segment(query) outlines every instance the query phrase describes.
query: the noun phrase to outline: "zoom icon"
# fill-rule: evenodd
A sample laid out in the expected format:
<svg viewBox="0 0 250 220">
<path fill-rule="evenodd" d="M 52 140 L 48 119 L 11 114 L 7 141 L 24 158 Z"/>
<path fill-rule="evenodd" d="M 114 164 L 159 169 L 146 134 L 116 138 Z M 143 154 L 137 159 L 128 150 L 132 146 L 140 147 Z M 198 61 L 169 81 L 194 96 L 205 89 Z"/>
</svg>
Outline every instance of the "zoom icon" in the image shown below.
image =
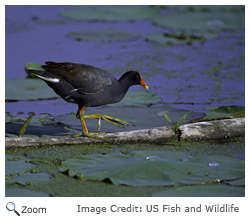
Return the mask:
<svg viewBox="0 0 250 220">
<path fill-rule="evenodd" d="M 20 216 L 20 215 L 15 209 L 15 204 L 12 202 L 8 202 L 6 206 L 6 209 L 9 211 L 13 211 L 17 214 L 16 215 Z"/>
</svg>

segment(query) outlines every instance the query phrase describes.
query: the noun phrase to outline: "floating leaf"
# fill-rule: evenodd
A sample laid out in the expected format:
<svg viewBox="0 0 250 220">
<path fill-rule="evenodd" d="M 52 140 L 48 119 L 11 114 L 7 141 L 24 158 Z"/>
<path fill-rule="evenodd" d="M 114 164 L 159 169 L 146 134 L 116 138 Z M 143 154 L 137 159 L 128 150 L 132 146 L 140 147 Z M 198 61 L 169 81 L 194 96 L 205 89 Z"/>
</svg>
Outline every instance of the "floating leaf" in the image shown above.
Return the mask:
<svg viewBox="0 0 250 220">
<path fill-rule="evenodd" d="M 130 107 L 126 106 L 122 107 L 105 107 L 92 109 L 88 109 L 84 112 L 87 115 L 100 113 L 101 114 L 109 115 L 113 117 L 121 119 L 131 123 L 135 125 L 135 127 L 131 126 L 124 128 L 128 131 L 131 130 L 148 129 L 156 127 L 166 126 L 170 126 L 170 122 L 166 121 L 164 117 L 165 116 L 157 114 L 157 113 L 166 111 L 166 108 L 160 107 Z M 60 115 L 55 117 L 55 120 L 60 123 L 68 126 L 75 129 L 82 130 L 81 123 L 80 125 L 80 120 L 75 117 L 75 113 L 65 115 Z M 171 108 L 167 108 L 169 117 L 174 121 L 178 120 L 188 111 L 179 109 Z M 103 120 L 102 119 L 101 126 L 101 131 L 108 132 L 112 132 L 123 131 L 122 129 L 115 126 Z M 98 121 L 96 120 L 85 120 L 87 126 L 90 131 L 96 131 L 98 126 L 97 127 Z M 205 115 L 202 113 L 192 112 L 187 115 L 187 120 L 191 120 Z"/>
<path fill-rule="evenodd" d="M 206 112 L 206 117 L 204 118 L 215 118 L 228 116 L 233 115 L 237 113 L 241 113 L 245 111 L 245 107 L 243 106 L 224 106 L 220 107 L 214 107 L 210 108 L 209 107 L 210 111 Z"/>
<path fill-rule="evenodd" d="M 15 177 L 9 180 L 6 180 L 6 184 L 17 183 L 22 185 L 31 184 L 37 184 L 51 181 L 52 179 L 52 175 L 51 177 L 48 173 L 42 172 L 40 173 L 26 173 Z"/>
<path fill-rule="evenodd" d="M 243 187 L 233 187 L 222 185 L 207 185 L 203 186 L 190 186 L 172 190 L 173 189 L 161 191 L 153 194 L 154 197 L 244 197 L 245 195 L 245 188 Z"/>
<path fill-rule="evenodd" d="M 153 16 L 157 15 L 157 11 L 155 9 L 151 8 L 140 7 L 128 6 L 103 6 L 91 7 L 87 6 L 81 7 L 77 6 L 79 7 L 75 7 L 61 11 L 60 14 L 61 16 L 77 21 L 117 21 L 115 22 L 121 21 L 125 21 L 138 20 L 150 18 Z"/>
<path fill-rule="evenodd" d="M 22 156 L 22 157 L 14 155 L 7 155 L 6 153 L 5 158 L 5 175 L 14 174 L 18 173 L 25 172 L 35 167 L 35 165 L 25 162 L 29 159 L 26 157 Z"/>
<path fill-rule="evenodd" d="M 243 160 L 227 157 L 219 156 L 197 155 L 189 158 L 187 152 L 161 151 L 136 151 L 125 154 L 116 151 L 103 155 L 96 155 L 98 154 L 81 156 L 81 159 L 71 159 L 64 161 L 58 171 L 65 172 L 73 177 L 76 175 L 83 175 L 83 180 L 94 180 L 103 181 L 107 179 L 111 181 L 115 185 L 120 185 L 122 184 L 134 186 L 165 186 L 172 185 L 177 186 L 191 184 L 195 184 L 201 182 L 214 181 L 217 179 L 230 179 L 242 177 L 245 175 L 245 164 Z M 209 167 L 208 164 L 212 161 L 217 161 L 220 165 L 216 167 Z M 147 159 L 150 155 L 161 159 Z M 187 162 L 181 159 L 188 157 Z"/>
<path fill-rule="evenodd" d="M 155 93 L 149 92 L 142 90 L 129 90 L 125 96 L 120 102 L 113 104 L 107 105 L 110 106 L 117 106 L 115 107 L 122 106 L 148 106 L 162 102 L 161 101 L 161 97 L 157 96 L 157 94 Z"/>
<path fill-rule="evenodd" d="M 49 114 L 41 114 L 31 120 L 23 136 L 25 137 L 40 136 L 38 137 L 45 136 L 62 136 L 69 135 L 73 134 L 73 129 L 71 129 L 62 125 L 57 124 L 53 119 L 53 117 Z M 10 114 L 6 114 L 5 133 L 5 135 L 9 137 L 14 135 L 17 136 L 24 125 L 26 120 L 25 118 L 11 116 Z"/>
<path fill-rule="evenodd" d="M 109 42 L 126 41 L 133 40 L 137 39 L 141 37 L 141 34 L 134 32 L 122 30 L 120 30 L 113 28 L 105 28 L 107 29 L 84 30 L 86 31 L 70 32 L 68 35 L 68 37 L 72 39 L 76 39 L 78 41 L 88 41 L 105 42 Z"/>
<path fill-rule="evenodd" d="M 154 5 L 150 7 L 153 7 L 159 10 L 170 10 L 176 12 L 193 12 L 197 11 L 205 13 L 214 12 L 240 12 L 245 11 L 245 6 L 243 5 Z"/>
<path fill-rule="evenodd" d="M 162 15 L 162 14 L 155 17 L 153 19 L 154 24 L 164 27 L 175 29 L 188 30 L 211 31 L 215 32 L 225 30 L 236 30 L 245 29 L 245 13 L 241 11 L 231 12 L 227 12 L 213 11 L 208 13 L 202 12 L 198 12 L 180 13 L 174 14 L 176 13 Z"/>
<path fill-rule="evenodd" d="M 26 63 L 25 68 L 26 73 L 28 74 L 28 78 L 39 78 L 34 74 L 27 71 L 29 70 L 44 70 L 41 66 L 40 64 L 29 62 L 31 63 Z"/>
<path fill-rule="evenodd" d="M 145 39 L 150 41 L 155 42 L 162 44 L 172 45 L 177 44 L 187 44 L 202 43 L 206 40 L 217 38 L 220 35 L 213 33 L 209 33 L 205 32 L 203 33 L 197 34 L 187 31 L 181 33 L 182 36 L 179 35 L 181 34 L 176 34 L 176 32 L 166 34 L 165 32 L 150 33 L 150 34 L 145 35 Z"/>
<path fill-rule="evenodd" d="M 10 79 L 6 78 L 5 81 L 5 100 L 8 101 L 17 101 L 32 100 L 58 98 L 60 97 L 50 88 L 49 88 L 47 84 L 41 80 L 35 79 L 30 79 L 18 78 Z"/>
<path fill-rule="evenodd" d="M 40 137 L 59 136 L 64 136 L 68 135 L 73 134 L 73 130 L 67 127 L 59 125 L 49 125 L 51 124 L 45 125 L 40 125 L 30 124 L 25 132 L 24 137 L 32 137 L 36 136 Z M 9 134 L 18 134 L 23 125 L 22 123 L 7 123 L 6 122 L 5 127 L 6 136 L 9 136 Z"/>
<path fill-rule="evenodd" d="M 25 188 L 16 187 L 12 187 L 5 190 L 5 196 L 8 197 L 46 197 L 51 196 L 48 193 L 40 192 L 33 191 Z"/>
</svg>

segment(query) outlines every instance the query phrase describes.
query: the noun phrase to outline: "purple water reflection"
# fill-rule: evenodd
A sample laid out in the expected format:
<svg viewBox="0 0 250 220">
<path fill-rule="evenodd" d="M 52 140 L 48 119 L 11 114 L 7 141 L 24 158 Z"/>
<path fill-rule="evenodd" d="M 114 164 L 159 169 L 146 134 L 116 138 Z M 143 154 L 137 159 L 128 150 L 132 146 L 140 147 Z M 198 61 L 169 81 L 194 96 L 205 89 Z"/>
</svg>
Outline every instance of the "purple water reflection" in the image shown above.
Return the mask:
<svg viewBox="0 0 250 220">
<path fill-rule="evenodd" d="M 243 159 L 245 160 L 245 154 L 240 154 L 242 155 L 237 155 L 233 156 L 236 158 Z"/>
<path fill-rule="evenodd" d="M 127 70 L 134 69 L 142 73 L 143 77 L 149 86 L 152 92 L 157 92 L 162 99 L 162 104 L 168 104 L 177 108 L 204 112 L 206 106 L 239 105 L 245 105 L 245 31 L 222 32 L 219 38 L 205 42 L 205 44 L 164 46 L 146 41 L 142 38 L 127 42 L 105 42 L 107 43 L 78 41 L 67 38 L 67 34 L 71 31 L 77 31 L 91 29 L 114 28 L 138 32 L 143 35 L 166 30 L 155 25 L 149 20 L 130 22 L 74 22 L 61 18 L 58 14 L 61 10 L 73 6 L 6 6 L 6 78 L 26 77 L 24 67 L 27 62 L 43 63 L 48 60 L 57 61 L 66 61 L 89 64 L 105 69 L 118 76 Z M 6 110 L 13 114 L 20 111 L 27 112 L 34 111 L 38 114 L 45 112 L 53 114 L 65 114 L 76 110 L 76 106 L 60 100 L 51 100 L 30 103 L 26 102 L 6 103 Z M 62 24 L 39 24 L 39 21 L 56 19 L 65 22 Z"/>
</svg>

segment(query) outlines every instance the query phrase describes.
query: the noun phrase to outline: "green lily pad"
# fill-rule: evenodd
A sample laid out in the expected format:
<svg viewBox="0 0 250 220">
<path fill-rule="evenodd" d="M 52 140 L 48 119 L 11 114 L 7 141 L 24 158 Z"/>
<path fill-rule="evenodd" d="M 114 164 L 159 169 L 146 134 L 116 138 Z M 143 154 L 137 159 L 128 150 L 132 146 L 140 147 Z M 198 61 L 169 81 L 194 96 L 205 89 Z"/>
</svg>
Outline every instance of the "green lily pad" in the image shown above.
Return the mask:
<svg viewBox="0 0 250 220">
<path fill-rule="evenodd" d="M 125 96 L 120 102 L 114 104 L 106 105 L 109 106 L 117 106 L 115 107 L 122 106 L 150 106 L 161 102 L 162 101 L 161 97 L 157 96 L 157 94 L 143 90 L 129 90 Z"/>
<path fill-rule="evenodd" d="M 29 100 L 50 99 L 55 99 L 60 97 L 50 88 L 49 88 L 47 84 L 41 80 L 37 79 L 27 79 L 21 78 L 7 79 L 6 77 L 5 82 L 5 101 L 20 101 Z"/>
<path fill-rule="evenodd" d="M 151 7 L 153 7 L 159 10 L 170 10 L 176 12 L 194 12 L 196 11 L 205 13 L 214 12 L 244 12 L 245 10 L 245 6 L 243 5 L 155 5 Z"/>
<path fill-rule="evenodd" d="M 81 156 L 81 159 L 71 159 L 64 161 L 58 171 L 63 172 L 72 177 L 79 176 L 85 180 L 104 181 L 108 179 L 110 181 L 115 185 L 146 186 L 179 186 L 183 185 L 196 184 L 201 182 L 214 181 L 217 179 L 231 179 L 244 177 L 245 173 L 245 164 L 243 160 L 221 156 L 197 155 L 191 157 L 187 152 L 161 151 L 136 151 L 125 154 L 116 151 L 103 155 L 97 155 L 97 154 Z M 211 162 L 220 164 L 217 166 L 208 166 Z"/>
<path fill-rule="evenodd" d="M 36 192 L 29 189 L 17 187 L 12 187 L 5 190 L 5 196 L 8 197 L 46 197 L 50 196 L 49 194 L 42 192 Z"/>
<path fill-rule="evenodd" d="M 114 21 L 116 22 L 121 21 L 125 21 L 138 20 L 150 18 L 158 13 L 155 9 L 151 8 L 138 7 L 130 6 L 101 6 L 91 7 L 87 6 L 81 7 L 77 6 L 79 7 L 75 7 L 61 11 L 60 14 L 63 17 L 77 21 Z"/>
<path fill-rule="evenodd" d="M 28 78 L 39 78 L 34 74 L 27 71 L 29 70 L 45 70 L 40 66 L 42 65 L 38 64 L 30 62 L 31 63 L 26 63 L 25 68 L 26 73 L 28 74 Z"/>
<path fill-rule="evenodd" d="M 186 31 L 184 32 L 173 33 L 159 32 L 145 35 L 145 39 L 150 41 L 155 42 L 162 44 L 166 44 L 170 45 L 177 44 L 185 44 L 202 43 L 206 40 L 214 39 L 214 38 L 218 37 L 218 35 L 214 33 L 202 33 L 198 34 L 193 33 L 189 33 Z"/>
<path fill-rule="evenodd" d="M 47 113 L 43 113 L 38 115 L 34 117 L 33 117 L 30 123 L 31 124 L 41 125 L 42 124 L 55 124 L 55 122 L 52 115 Z M 12 123 L 23 123 L 25 122 L 29 116 L 27 116 L 27 118 L 25 118 L 14 116 L 7 112 L 5 114 L 5 123 L 11 122 Z"/>
<path fill-rule="evenodd" d="M 51 181 L 52 179 L 52 175 L 51 177 L 48 173 L 42 172 L 40 173 L 27 173 L 20 175 L 8 180 L 6 180 L 5 184 L 17 183 L 22 185 L 31 184 L 37 184 Z"/>
<path fill-rule="evenodd" d="M 15 174 L 25 172 L 37 166 L 35 165 L 34 165 L 30 163 L 26 162 L 29 158 L 22 156 L 22 157 L 14 155 L 7 155 L 6 153 L 5 158 L 5 175 Z"/>
<path fill-rule="evenodd" d="M 40 136 L 38 137 L 47 136 L 62 136 L 69 135 L 73 134 L 74 130 L 65 126 L 57 124 L 53 119 L 52 115 L 48 114 L 41 114 L 31 119 L 29 124 L 23 136 L 25 137 L 29 137 Z M 17 117 L 15 117 L 7 113 L 5 115 L 5 135 L 11 138 L 14 134 L 16 137 L 19 133 L 26 120 L 25 118 Z"/>
<path fill-rule="evenodd" d="M 244 197 L 245 195 L 245 188 L 243 187 L 234 187 L 219 185 L 207 185 L 205 186 L 191 186 L 183 187 L 179 189 L 171 190 L 166 190 L 158 192 L 153 194 L 154 197 Z"/>
<path fill-rule="evenodd" d="M 231 11 L 232 12 L 226 11 L 213 11 L 209 13 L 201 12 L 196 12 L 172 14 L 159 15 L 153 18 L 154 24 L 164 27 L 180 30 L 194 30 L 215 32 L 225 30 L 238 30 L 245 29 L 245 13 L 240 11 L 235 11 L 237 12 Z"/>
<path fill-rule="evenodd" d="M 137 39 L 141 37 L 141 34 L 139 33 L 128 31 L 122 30 L 118 30 L 114 28 L 107 28 L 105 29 L 99 29 L 89 30 L 74 32 L 70 32 L 68 35 L 68 37 L 72 39 L 76 39 L 78 41 L 87 41 L 106 42 L 111 42 L 126 41 L 133 40 Z"/>
<path fill-rule="evenodd" d="M 243 106 L 224 106 L 220 107 L 214 107 L 210 108 L 209 107 L 210 111 L 206 112 L 206 117 L 204 118 L 215 118 L 220 117 L 231 116 L 232 114 L 232 119 L 234 114 L 241 113 L 245 111 L 245 107 Z"/>
<path fill-rule="evenodd" d="M 166 126 L 170 126 L 170 124 L 161 113 L 167 111 L 169 116 L 171 117 L 171 121 L 177 121 L 188 111 L 184 110 L 178 109 L 167 107 L 169 108 L 159 107 L 137 107 L 119 106 L 117 107 L 106 107 L 91 109 L 86 109 L 85 115 L 95 114 L 99 114 L 109 115 L 113 117 L 121 119 L 131 123 L 135 125 L 135 127 L 131 126 L 124 128 L 128 131 L 133 130 L 148 129 L 156 127 Z M 65 115 L 60 115 L 55 117 L 55 121 L 68 126 L 74 129 L 83 130 L 81 125 L 80 120 L 75 117 L 75 113 Z M 101 125 L 101 131 L 108 132 L 113 132 L 124 131 L 124 130 L 112 124 L 102 120 Z M 96 120 L 85 120 L 87 126 L 90 131 L 97 131 L 97 127 L 98 121 Z M 186 116 L 186 121 L 205 116 L 204 113 L 191 112 Z"/>
<path fill-rule="evenodd" d="M 24 137 L 41 137 L 60 136 L 64 136 L 68 135 L 73 134 L 73 130 L 65 126 L 55 125 L 36 125 L 30 124 L 27 128 L 23 136 Z M 14 135 L 18 135 L 23 125 L 22 123 L 6 123 L 5 126 L 6 136 L 9 137 L 9 136 L 12 137 L 14 133 Z"/>
</svg>

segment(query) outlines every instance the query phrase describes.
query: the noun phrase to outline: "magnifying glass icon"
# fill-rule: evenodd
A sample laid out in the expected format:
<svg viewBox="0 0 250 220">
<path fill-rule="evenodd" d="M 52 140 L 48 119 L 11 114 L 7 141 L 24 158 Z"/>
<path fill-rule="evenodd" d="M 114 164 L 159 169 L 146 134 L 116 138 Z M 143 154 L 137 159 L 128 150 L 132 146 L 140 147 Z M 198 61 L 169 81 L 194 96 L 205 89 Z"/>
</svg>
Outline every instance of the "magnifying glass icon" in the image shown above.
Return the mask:
<svg viewBox="0 0 250 220">
<path fill-rule="evenodd" d="M 20 215 L 15 209 L 15 204 L 12 202 L 8 202 L 6 206 L 6 209 L 9 211 L 14 211 L 19 217 Z"/>
</svg>

